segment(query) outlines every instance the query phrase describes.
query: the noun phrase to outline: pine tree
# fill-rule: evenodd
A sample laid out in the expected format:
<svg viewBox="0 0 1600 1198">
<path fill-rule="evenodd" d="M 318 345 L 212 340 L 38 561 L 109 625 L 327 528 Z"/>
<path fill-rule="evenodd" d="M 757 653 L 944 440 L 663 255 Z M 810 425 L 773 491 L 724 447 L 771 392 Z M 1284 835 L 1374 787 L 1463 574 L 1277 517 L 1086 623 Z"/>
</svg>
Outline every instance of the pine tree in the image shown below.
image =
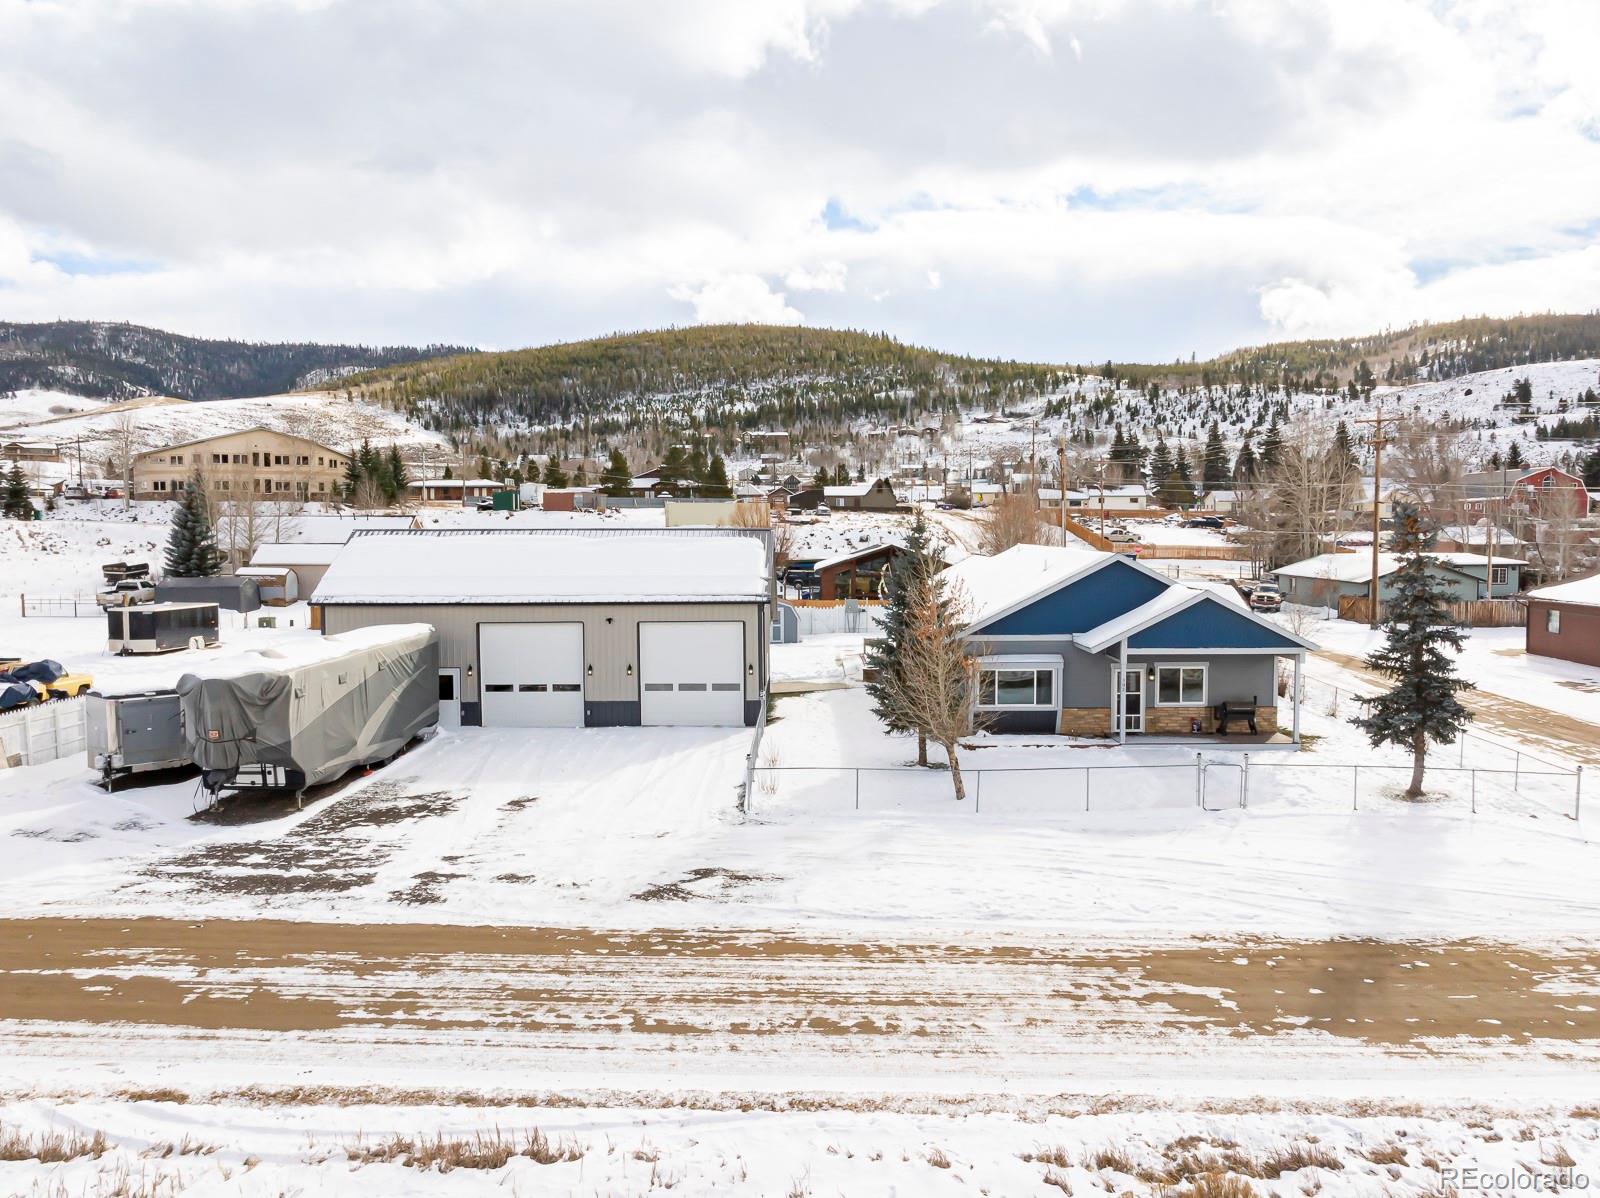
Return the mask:
<svg viewBox="0 0 1600 1198">
<path fill-rule="evenodd" d="M 539 483 L 541 480 L 541 472 L 538 460 L 530 457 L 526 463 L 526 471 L 525 478 L 528 483 Z"/>
<path fill-rule="evenodd" d="M 838 486 L 844 486 L 849 485 L 850 481 L 849 469 L 845 463 L 841 462 L 836 465 L 833 477 L 833 485 Z"/>
<path fill-rule="evenodd" d="M 23 519 L 27 520 L 32 519 L 34 512 L 29 496 L 27 480 L 19 461 L 14 463 L 6 476 L 3 497 L 3 514 L 5 518 Z"/>
<path fill-rule="evenodd" d="M 1520 448 L 1520 442 L 1513 440 L 1504 458 L 1504 469 L 1524 469 L 1527 463 Z"/>
<path fill-rule="evenodd" d="M 629 493 L 632 476 L 626 459 L 619 449 L 614 448 L 610 451 L 608 464 L 602 473 L 600 482 L 604 493 L 609 496 L 620 497 L 625 496 Z"/>
<path fill-rule="evenodd" d="M 658 477 L 662 487 L 670 489 L 676 493 L 681 483 L 690 478 L 689 465 L 682 447 L 677 444 L 669 448 L 666 455 L 659 468 Z M 689 487 L 685 492 L 693 490 Z"/>
<path fill-rule="evenodd" d="M 1204 453 L 1202 468 L 1202 479 L 1203 489 L 1207 492 L 1226 489 L 1229 476 L 1229 464 L 1226 446 L 1221 434 L 1218 423 L 1214 418 L 1209 427 Z"/>
<path fill-rule="evenodd" d="M 571 485 L 578 487 L 582 487 L 587 485 L 587 471 L 585 461 L 580 458 L 574 467 L 571 478 Z"/>
<path fill-rule="evenodd" d="M 544 482 L 547 487 L 558 489 L 564 488 L 569 485 L 568 477 L 562 467 L 558 458 L 553 455 L 548 459 L 544 472 Z"/>
<path fill-rule="evenodd" d="M 391 502 L 405 498 L 410 479 L 407 469 L 396 445 L 391 444 L 387 457 L 387 466 L 389 482 L 391 487 Z"/>
<path fill-rule="evenodd" d="M 1174 470 L 1174 461 L 1171 451 L 1164 439 L 1159 436 L 1157 442 L 1149 457 L 1150 476 L 1153 484 L 1158 488 L 1162 487 Z"/>
<path fill-rule="evenodd" d="M 728 479 L 725 461 L 719 453 L 712 457 L 707 469 L 703 494 L 709 497 L 720 498 L 730 498 L 733 492 Z"/>
<path fill-rule="evenodd" d="M 1192 496 L 1192 486 L 1193 480 L 1191 466 L 1185 449 L 1181 444 L 1177 450 L 1174 460 L 1173 471 L 1186 485 Z"/>
<path fill-rule="evenodd" d="M 863 663 L 876 677 L 864 685 L 874 704 L 875 711 L 893 733 L 908 733 L 916 729 L 895 723 L 897 670 L 905 640 L 909 615 L 926 590 L 933 575 L 941 569 L 943 564 L 924 515 L 919 508 L 914 514 L 902 552 L 895 556 L 885 578 L 883 590 L 885 602 L 879 621 L 880 637 L 868 643 Z M 926 736 L 919 733 L 917 765 L 928 765 Z"/>
<path fill-rule="evenodd" d="M 1345 421 L 1340 420 L 1336 427 L 1332 451 L 1334 467 L 1345 477 L 1352 477 L 1358 475 L 1358 468 L 1349 431 Z"/>
<path fill-rule="evenodd" d="M 165 571 L 168 577 L 185 578 L 213 577 L 221 570 L 225 559 L 216 542 L 210 519 L 209 509 L 201 476 L 196 472 L 174 510 L 165 558 Z"/>
<path fill-rule="evenodd" d="M 1243 442 L 1235 464 L 1234 479 L 1237 485 L 1243 486 L 1249 483 L 1256 475 L 1259 467 L 1256 455 L 1248 434 Z"/>
<path fill-rule="evenodd" d="M 1263 439 L 1259 455 L 1260 470 L 1266 470 L 1276 465 L 1282 451 L 1282 437 L 1276 413 L 1274 413 Z"/>
<path fill-rule="evenodd" d="M 1596 446 L 1583 461 L 1582 472 L 1585 487 L 1591 491 L 1600 490 L 1600 446 Z"/>
<path fill-rule="evenodd" d="M 361 465 L 356 455 L 351 455 L 345 467 L 343 485 L 346 500 L 353 502 L 360 487 L 364 477 Z"/>
<path fill-rule="evenodd" d="M 1455 696 L 1473 685 L 1457 677 L 1452 657 L 1445 649 L 1460 653 L 1465 641 L 1459 628 L 1450 622 L 1445 585 L 1429 572 L 1438 530 L 1424 523 L 1415 505 L 1395 503 L 1395 549 L 1405 560 L 1394 578 L 1384 645 L 1367 658 L 1367 667 L 1395 681 L 1387 693 L 1361 701 L 1368 713 L 1350 721 L 1366 733 L 1374 747 L 1391 743 L 1411 750 L 1413 758 L 1412 778 L 1405 795 L 1414 799 L 1422 795 L 1428 741 L 1451 745 L 1472 717 Z"/>
</svg>

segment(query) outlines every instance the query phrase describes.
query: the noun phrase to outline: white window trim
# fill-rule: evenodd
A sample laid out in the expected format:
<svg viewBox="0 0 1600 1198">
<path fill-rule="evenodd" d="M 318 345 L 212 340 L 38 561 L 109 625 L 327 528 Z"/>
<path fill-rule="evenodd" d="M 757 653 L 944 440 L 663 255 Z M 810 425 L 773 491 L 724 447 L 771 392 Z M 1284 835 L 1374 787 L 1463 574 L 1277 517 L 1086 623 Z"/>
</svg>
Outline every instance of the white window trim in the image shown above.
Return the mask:
<svg viewBox="0 0 1600 1198">
<path fill-rule="evenodd" d="M 1022 670 L 1047 671 L 1052 675 L 1052 702 L 1043 704 L 986 704 L 981 701 L 981 680 L 974 702 L 974 709 L 993 712 L 1032 711 L 1055 711 L 1060 709 L 1062 679 L 1064 671 L 1064 659 L 1054 655 L 991 655 L 978 658 L 978 671 Z"/>
<path fill-rule="evenodd" d="M 1159 707 L 1209 707 L 1209 664 L 1204 662 L 1160 661 L 1153 663 L 1156 674 L 1155 681 L 1147 686 L 1151 693 L 1146 700 L 1153 705 Z M 1182 682 L 1180 676 L 1180 700 L 1173 702 L 1163 702 L 1160 698 L 1160 671 L 1164 669 L 1199 669 L 1202 674 L 1202 694 L 1199 702 L 1185 701 L 1181 698 Z"/>
<path fill-rule="evenodd" d="M 1546 610 L 1546 634 L 1551 635 L 1560 635 L 1561 631 L 1560 622 L 1560 609 L 1552 607 Z"/>
</svg>

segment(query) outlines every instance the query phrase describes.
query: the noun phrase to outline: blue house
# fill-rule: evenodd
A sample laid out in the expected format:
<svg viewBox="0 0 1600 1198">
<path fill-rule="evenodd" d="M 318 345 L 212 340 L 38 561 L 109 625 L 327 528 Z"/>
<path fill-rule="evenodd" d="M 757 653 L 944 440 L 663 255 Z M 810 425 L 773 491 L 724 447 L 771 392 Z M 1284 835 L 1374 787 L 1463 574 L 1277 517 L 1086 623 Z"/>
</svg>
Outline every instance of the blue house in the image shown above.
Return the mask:
<svg viewBox="0 0 1600 1198">
<path fill-rule="evenodd" d="M 977 711 L 986 726 L 998 732 L 1048 733 L 1091 737 L 1194 736 L 1219 740 L 1220 708 L 1252 714 L 1257 735 L 1246 743 L 1299 743 L 1299 678 L 1305 654 L 1317 647 L 1249 609 L 1231 588 L 1177 582 L 1123 555 L 1089 549 L 1022 545 L 995 556 L 968 558 L 940 574 L 965 619 L 964 639 L 979 662 Z M 1293 724 L 1288 738 L 1277 734 L 1276 678 L 1278 658 L 1294 660 Z M 1228 733 L 1243 733 L 1243 721 L 1232 720 Z"/>
</svg>

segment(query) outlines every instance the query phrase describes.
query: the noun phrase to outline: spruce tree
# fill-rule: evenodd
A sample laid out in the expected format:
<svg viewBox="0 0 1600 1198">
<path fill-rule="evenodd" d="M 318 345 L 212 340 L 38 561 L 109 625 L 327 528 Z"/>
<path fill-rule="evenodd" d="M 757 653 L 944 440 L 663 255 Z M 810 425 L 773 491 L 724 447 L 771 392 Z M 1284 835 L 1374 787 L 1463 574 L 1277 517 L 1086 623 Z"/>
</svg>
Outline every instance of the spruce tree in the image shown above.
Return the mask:
<svg viewBox="0 0 1600 1198">
<path fill-rule="evenodd" d="M 391 500 L 405 498 L 407 487 L 410 481 L 409 474 L 396 445 L 391 444 L 387 456 L 388 481 L 391 487 Z"/>
<path fill-rule="evenodd" d="M 559 489 L 567 487 L 569 483 L 568 477 L 562 468 L 559 459 L 552 455 L 547 462 L 544 472 L 544 482 L 547 487 Z"/>
<path fill-rule="evenodd" d="M 1269 469 L 1277 464 L 1282 451 L 1282 438 L 1276 413 L 1274 413 L 1263 439 L 1259 455 L 1259 467 L 1263 470 Z"/>
<path fill-rule="evenodd" d="M 3 497 L 3 514 L 5 518 L 32 519 L 34 512 L 29 496 L 27 480 L 19 462 L 14 462 L 6 476 Z"/>
<path fill-rule="evenodd" d="M 920 509 L 914 514 L 902 552 L 895 556 L 886 574 L 883 589 L 885 604 L 879 619 L 880 638 L 868 642 L 864 658 L 865 668 L 875 672 L 875 680 L 863 684 L 873 702 L 875 711 L 893 733 L 907 733 L 915 729 L 895 722 L 893 701 L 897 679 L 896 670 L 905 640 L 910 612 L 929 587 L 932 578 L 942 567 L 943 563 L 924 515 Z M 919 734 L 917 765 L 928 765 L 926 736 Z"/>
<path fill-rule="evenodd" d="M 727 473 L 725 460 L 718 454 L 713 456 L 706 471 L 704 493 L 707 497 L 726 498 L 733 496 Z"/>
<path fill-rule="evenodd" d="M 1520 441 L 1513 440 L 1504 458 L 1504 468 L 1509 469 L 1524 469 L 1527 463 L 1520 448 Z"/>
<path fill-rule="evenodd" d="M 1254 477 L 1258 471 L 1258 462 L 1248 434 L 1243 442 L 1235 464 L 1234 477 L 1236 485 L 1243 486 L 1249 483 Z"/>
<path fill-rule="evenodd" d="M 344 473 L 343 488 L 347 501 L 353 502 L 359 490 L 364 477 L 361 465 L 356 455 L 351 455 L 346 465 Z"/>
<path fill-rule="evenodd" d="M 625 496 L 629 493 L 632 475 L 625 457 L 619 449 L 613 448 L 610 452 L 608 463 L 601 476 L 601 485 L 604 493 L 609 496 L 620 497 Z"/>
<path fill-rule="evenodd" d="M 1405 796 L 1415 799 L 1422 794 L 1428 741 L 1451 745 L 1472 717 L 1455 696 L 1473 685 L 1456 676 L 1453 658 L 1446 648 L 1458 654 L 1465 643 L 1460 629 L 1450 621 L 1445 585 L 1429 572 L 1438 530 L 1425 523 L 1414 505 L 1395 503 L 1395 549 L 1405 560 L 1393 579 L 1393 593 L 1385 626 L 1385 645 L 1366 658 L 1368 667 L 1394 681 L 1390 691 L 1361 701 L 1368 713 L 1350 721 L 1366 733 L 1374 747 L 1392 743 L 1412 751 L 1413 772 Z"/>
<path fill-rule="evenodd" d="M 1345 477 L 1354 476 L 1359 472 L 1349 431 L 1345 421 L 1340 420 L 1336 427 L 1332 451 L 1334 467 Z"/>
<path fill-rule="evenodd" d="M 165 571 L 168 577 L 185 578 L 213 577 L 222 569 L 225 559 L 216 542 L 210 519 L 209 507 L 200 474 L 196 472 L 174 510 L 165 558 Z"/>
<path fill-rule="evenodd" d="M 1582 472 L 1585 487 L 1591 491 L 1600 490 L 1600 446 L 1596 446 L 1583 461 Z"/>
<path fill-rule="evenodd" d="M 1149 457 L 1150 476 L 1155 488 L 1162 488 L 1174 469 L 1174 461 L 1171 451 L 1164 439 L 1159 436 L 1157 442 Z"/>
<path fill-rule="evenodd" d="M 1204 453 L 1202 469 L 1202 479 L 1203 489 L 1207 492 L 1226 488 L 1229 475 L 1229 464 L 1227 450 L 1217 422 L 1214 418 L 1209 427 Z"/>
</svg>

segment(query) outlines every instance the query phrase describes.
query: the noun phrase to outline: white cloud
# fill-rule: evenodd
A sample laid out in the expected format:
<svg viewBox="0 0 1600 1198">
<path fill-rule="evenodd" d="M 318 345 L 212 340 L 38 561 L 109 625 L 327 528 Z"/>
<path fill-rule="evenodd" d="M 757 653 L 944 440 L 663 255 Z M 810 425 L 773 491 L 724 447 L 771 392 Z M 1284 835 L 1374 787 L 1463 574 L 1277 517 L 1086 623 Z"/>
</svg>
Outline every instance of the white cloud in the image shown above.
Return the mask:
<svg viewBox="0 0 1600 1198">
<path fill-rule="evenodd" d="M 670 298 L 693 305 L 696 323 L 711 324 L 748 322 L 771 324 L 799 324 L 804 319 L 801 313 L 788 305 L 782 293 L 774 293 L 764 280 L 753 274 L 725 275 L 698 286 L 680 285 L 669 289 Z"/>
<path fill-rule="evenodd" d="M 1058 361 L 1206 353 L 1275 335 L 1356 332 L 1427 316 L 1593 307 L 1600 228 L 1600 81 L 1587 48 L 1600 36 L 1600 6 L 1576 0 L 850 0 L 686 0 L 668 17 L 646 0 L 365 4 L 355 0 L 81 0 L 0 6 L 0 318 L 98 317 L 139 320 L 212 335 L 529 344 L 693 318 L 800 321 L 847 325 L 881 327 L 924 343 Z"/>
</svg>

